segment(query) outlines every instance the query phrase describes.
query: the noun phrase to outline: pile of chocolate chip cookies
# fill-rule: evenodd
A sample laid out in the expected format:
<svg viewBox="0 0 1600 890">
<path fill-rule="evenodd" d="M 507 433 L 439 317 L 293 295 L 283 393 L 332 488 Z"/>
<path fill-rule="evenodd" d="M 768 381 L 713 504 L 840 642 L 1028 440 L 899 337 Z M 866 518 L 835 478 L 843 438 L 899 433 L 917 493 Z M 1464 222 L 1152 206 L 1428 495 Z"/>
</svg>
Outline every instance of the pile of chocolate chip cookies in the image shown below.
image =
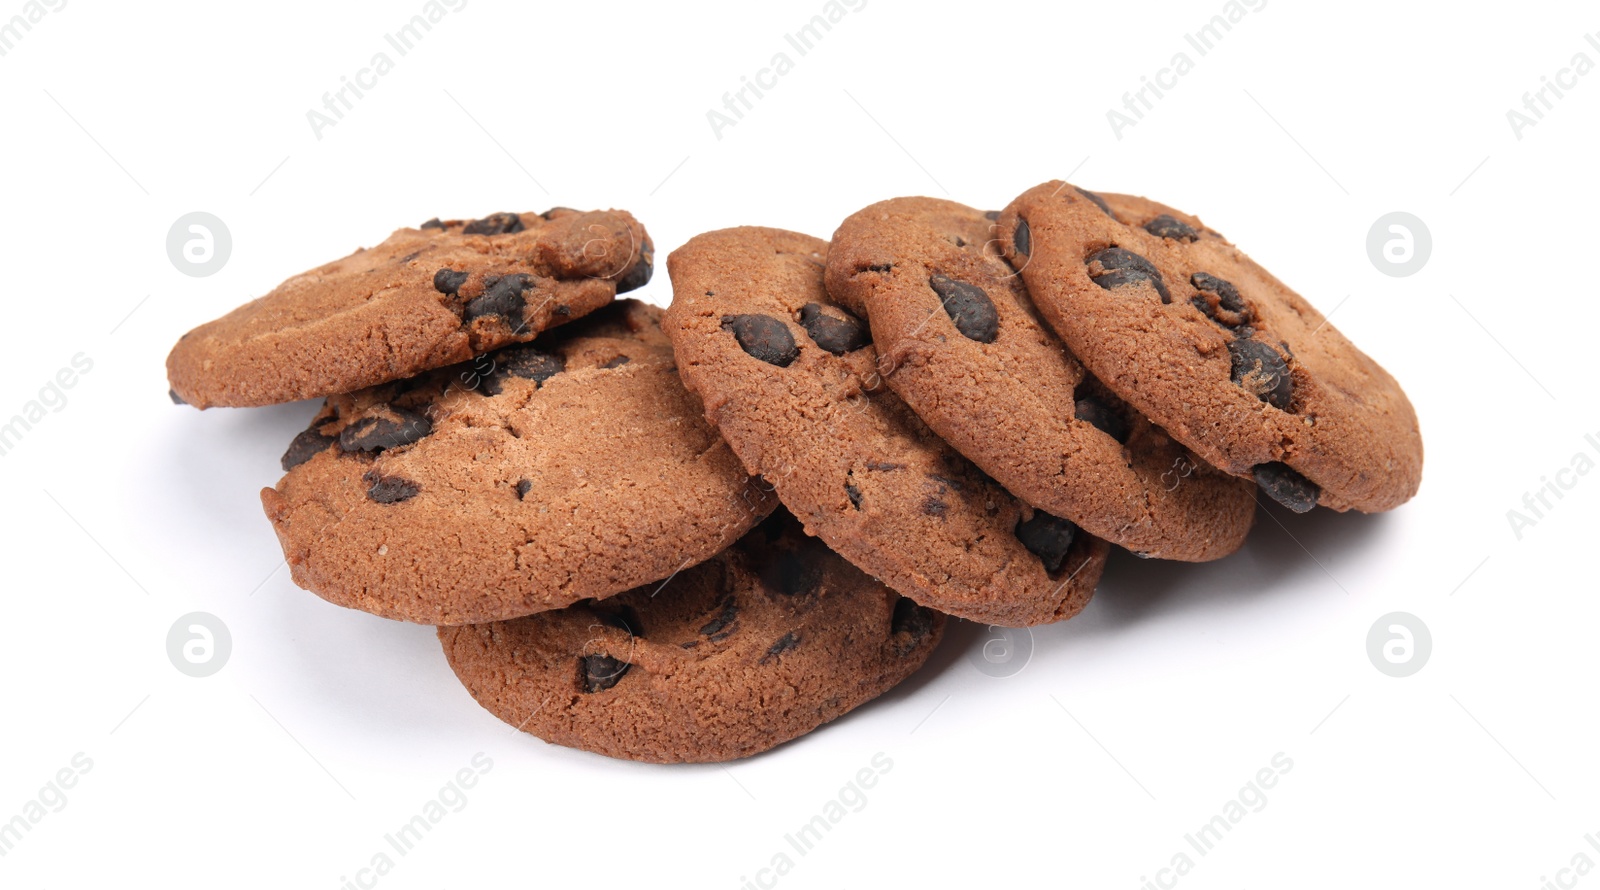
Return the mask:
<svg viewBox="0 0 1600 890">
<path fill-rule="evenodd" d="M 1414 411 L 1397 383 L 1301 298 L 1196 218 L 1153 202 L 1047 182 L 996 213 L 931 198 L 889 199 L 846 218 L 831 240 L 747 226 L 698 235 L 668 257 L 674 299 L 666 311 L 618 296 L 651 279 L 653 244 L 627 212 L 565 210 L 430 222 L 309 272 L 181 338 L 167 360 L 173 400 L 203 408 L 326 399 L 310 426 L 287 445 L 281 482 L 260 494 L 296 583 L 332 602 L 393 619 L 436 625 L 448 661 L 472 696 L 500 719 L 549 741 L 624 758 L 658 762 L 721 761 L 755 754 L 814 729 L 893 687 L 928 660 L 949 616 L 1011 627 L 1066 620 L 1086 607 L 1113 543 L 1144 557 L 1203 562 L 1233 553 L 1248 535 L 1261 493 L 1290 509 L 1391 510 L 1419 486 L 1423 451 Z"/>
</svg>

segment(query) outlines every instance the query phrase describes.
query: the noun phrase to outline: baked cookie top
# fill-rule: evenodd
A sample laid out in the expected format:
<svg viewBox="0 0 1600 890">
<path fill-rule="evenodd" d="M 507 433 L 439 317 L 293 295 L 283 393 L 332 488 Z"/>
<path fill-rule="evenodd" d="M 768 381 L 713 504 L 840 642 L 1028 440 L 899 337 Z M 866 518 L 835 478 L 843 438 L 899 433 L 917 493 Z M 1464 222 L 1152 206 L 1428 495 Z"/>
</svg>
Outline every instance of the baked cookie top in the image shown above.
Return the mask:
<svg viewBox="0 0 1600 890">
<path fill-rule="evenodd" d="M 1196 561 L 1223 557 L 1241 546 L 1256 513 L 1251 485 L 1209 467 L 1094 380 L 1038 317 L 1021 280 L 997 253 L 992 216 L 951 201 L 913 196 L 876 203 L 849 217 L 836 233 L 829 251 L 826 280 L 829 294 L 850 309 L 868 316 L 882 374 L 892 388 L 934 431 L 1011 492 L 1035 507 L 1070 520 L 1091 534 L 1145 556 Z"/>
<path fill-rule="evenodd" d="M 183 335 L 166 363 L 173 399 L 198 407 L 266 405 L 353 391 L 458 362 L 505 345 L 530 341 L 541 331 L 589 313 L 650 279 L 653 247 L 642 225 L 624 211 L 580 212 L 559 207 L 543 214 L 497 213 L 479 220 L 431 220 L 418 228 L 399 229 L 382 243 L 289 279 L 269 293 Z"/>
<path fill-rule="evenodd" d="M 702 397 L 707 415 L 751 472 L 761 475 L 804 526 L 855 565 L 921 604 L 964 618 L 1012 627 L 1068 619 L 1084 607 L 1103 569 L 1107 545 L 1066 521 L 1021 503 L 930 431 L 882 381 L 867 328 L 857 317 L 831 302 L 824 287 L 825 241 L 778 229 L 745 227 L 700 234 L 668 256 L 675 297 L 664 319 L 687 387 Z"/>
<path fill-rule="evenodd" d="M 1022 276 L 1042 314 L 1082 362 L 1113 391 L 1208 462 L 1232 474 L 1254 478 L 1266 494 L 1301 513 L 1316 505 L 1373 512 L 1392 509 L 1412 497 L 1420 485 L 1423 449 L 1415 411 L 1395 379 L 1347 339 L 1315 308 L 1195 217 L 1139 197 L 1093 194 L 1058 181 L 1025 191 L 999 216 L 1000 249 Z"/>
<path fill-rule="evenodd" d="M 442 625 L 501 620 L 620 592 L 662 578 L 712 556 L 736 540 L 777 504 L 768 491 L 750 476 L 703 418 L 703 409 L 677 378 L 672 351 L 659 326 L 660 309 L 625 299 L 527 345 L 509 346 L 468 363 L 331 399 L 284 455 L 285 478 L 260 494 L 297 584 L 335 603 L 395 619 Z"/>
<path fill-rule="evenodd" d="M 726 551 L 657 585 L 648 585 L 601 602 L 592 601 L 507 622 L 439 629 L 439 636 L 452 669 L 479 703 L 505 722 L 554 743 L 621 758 L 661 763 L 727 761 L 759 753 L 814 729 L 888 690 L 926 661 L 941 637 L 945 617 L 894 594 L 806 535 L 781 509 Z"/>
</svg>

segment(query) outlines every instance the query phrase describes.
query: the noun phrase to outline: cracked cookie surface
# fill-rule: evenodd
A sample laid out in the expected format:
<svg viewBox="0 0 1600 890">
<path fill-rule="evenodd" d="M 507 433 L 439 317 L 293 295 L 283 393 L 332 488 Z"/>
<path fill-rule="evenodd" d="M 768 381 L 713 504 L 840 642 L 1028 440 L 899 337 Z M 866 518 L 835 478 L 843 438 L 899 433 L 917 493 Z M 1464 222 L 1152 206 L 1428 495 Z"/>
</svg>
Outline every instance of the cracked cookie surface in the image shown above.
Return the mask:
<svg viewBox="0 0 1600 890">
<path fill-rule="evenodd" d="M 777 504 L 769 490 L 748 476 L 677 377 L 672 350 L 659 326 L 660 309 L 624 299 L 530 344 L 507 347 L 467 363 L 329 399 L 307 430 L 296 436 L 284 456 L 285 478 L 260 494 L 297 584 L 335 603 L 399 620 L 442 625 L 501 620 L 609 595 L 660 579 L 710 557 L 734 542 Z"/>
<path fill-rule="evenodd" d="M 505 345 L 529 341 L 542 331 L 585 315 L 649 281 L 654 250 L 643 226 L 623 210 L 583 212 L 559 208 L 543 213 L 497 213 L 478 220 L 429 221 L 418 228 L 400 229 L 380 244 L 288 279 L 269 293 L 185 334 L 169 354 L 167 368 L 173 399 L 198 407 L 266 405 L 353 391 L 466 360 Z"/>
<path fill-rule="evenodd" d="M 1023 501 L 1073 522 L 1085 531 L 1145 556 L 1196 561 L 1220 558 L 1240 547 L 1256 514 L 1251 485 L 1209 467 L 1094 380 L 1037 315 L 1022 281 L 997 253 L 993 216 L 951 201 L 920 197 L 894 199 L 871 205 L 848 218 L 836 232 L 827 259 L 828 294 L 869 320 L 885 381 L 934 431 Z"/>
<path fill-rule="evenodd" d="M 752 473 L 760 474 L 805 527 L 857 566 L 920 604 L 973 620 L 1013 627 L 1067 619 L 1085 607 L 1103 569 L 1108 545 L 1065 520 L 1024 505 L 933 433 L 882 381 L 869 333 L 859 318 L 831 301 L 823 285 L 827 242 L 778 229 L 746 227 L 699 234 L 667 259 L 675 296 L 664 320 L 687 386 L 702 397 L 707 415 Z"/>
<path fill-rule="evenodd" d="M 1109 194 L 1097 196 L 1058 181 L 1025 191 L 997 219 L 1001 251 L 1023 277 L 1041 313 L 1083 363 L 1112 390 L 1209 463 L 1238 477 L 1254 479 L 1264 494 L 1300 513 L 1318 506 L 1374 512 L 1392 509 L 1414 496 L 1420 484 L 1424 450 L 1415 411 L 1395 378 L 1346 338 L 1308 302 L 1195 217 L 1143 198 Z"/>
</svg>

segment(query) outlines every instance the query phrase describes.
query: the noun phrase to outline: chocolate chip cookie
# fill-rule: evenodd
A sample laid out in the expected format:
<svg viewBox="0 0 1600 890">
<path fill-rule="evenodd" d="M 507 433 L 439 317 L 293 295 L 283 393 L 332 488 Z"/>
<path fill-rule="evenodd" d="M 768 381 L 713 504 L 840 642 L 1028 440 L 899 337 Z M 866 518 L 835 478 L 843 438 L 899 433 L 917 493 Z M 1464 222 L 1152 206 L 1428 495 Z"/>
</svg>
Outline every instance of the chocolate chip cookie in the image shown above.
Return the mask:
<svg viewBox="0 0 1600 890">
<path fill-rule="evenodd" d="M 944 617 L 895 594 L 802 533 L 792 518 L 780 511 L 722 554 L 672 577 L 665 585 L 648 585 L 613 598 L 499 623 L 439 629 L 439 636 L 452 668 L 476 700 L 496 717 L 547 741 L 620 758 L 661 763 L 727 761 L 759 753 L 825 724 L 892 688 L 927 660 L 942 635 Z"/>
<path fill-rule="evenodd" d="M 874 204 L 847 219 L 834 236 L 826 265 L 828 293 L 842 304 L 868 317 L 886 383 L 939 435 L 1018 497 L 1095 535 L 1145 556 L 1196 561 L 1220 558 L 1240 547 L 1252 523 L 1256 507 L 1250 484 L 1209 467 L 1094 380 L 1038 317 L 1021 280 L 999 256 L 993 236 L 994 222 L 982 212 L 954 202 L 930 198 L 900 198 Z"/>
<path fill-rule="evenodd" d="M 1420 484 L 1424 450 L 1414 409 L 1394 378 L 1337 331 L 1315 308 L 1195 217 L 1143 198 L 1095 194 L 1056 181 L 1025 192 L 1000 215 L 998 231 L 1002 252 L 1020 272 L 1044 317 L 1090 370 L 1111 389 L 1209 463 L 1235 475 L 1254 479 L 1267 496 L 1301 513 L 1319 504 L 1338 510 L 1384 511 L 1412 498 Z"/>
<path fill-rule="evenodd" d="M 769 512 L 776 502 L 704 421 L 702 405 L 680 384 L 671 347 L 660 329 L 660 309 L 625 299 L 528 344 L 506 347 L 464 364 L 332 398 L 284 455 L 285 478 L 261 494 L 296 583 L 335 603 L 391 618 L 440 625 L 501 620 L 611 595 L 667 576 L 717 554 Z"/>
<path fill-rule="evenodd" d="M 200 407 L 265 405 L 353 391 L 462 361 L 503 346 L 532 340 L 539 332 L 587 314 L 650 279 L 653 247 L 643 226 L 623 211 L 581 212 L 560 208 L 541 214 L 497 213 L 479 220 L 428 221 L 419 228 L 398 230 L 382 243 L 287 280 L 271 292 L 185 334 L 167 357 L 168 376 L 174 400 Z"/>
<path fill-rule="evenodd" d="M 1083 608 L 1099 579 L 1108 547 L 1064 519 L 1021 503 L 938 437 L 883 383 L 866 324 L 830 300 L 824 286 L 825 241 L 776 229 L 746 227 L 701 234 L 673 252 L 667 260 L 675 295 L 664 321 L 687 386 L 702 397 L 708 416 L 752 473 L 759 473 L 807 528 L 845 558 L 906 596 L 948 614 L 999 625 L 1032 625 L 1069 618 Z"/>
</svg>

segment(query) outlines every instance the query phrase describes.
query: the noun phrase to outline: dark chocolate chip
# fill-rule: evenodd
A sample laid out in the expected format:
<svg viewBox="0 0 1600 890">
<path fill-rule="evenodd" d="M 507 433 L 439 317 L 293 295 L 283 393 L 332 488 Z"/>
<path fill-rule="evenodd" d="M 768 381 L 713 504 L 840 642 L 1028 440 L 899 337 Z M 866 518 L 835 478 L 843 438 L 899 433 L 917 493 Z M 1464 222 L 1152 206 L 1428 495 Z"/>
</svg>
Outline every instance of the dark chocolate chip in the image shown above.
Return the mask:
<svg viewBox="0 0 1600 890">
<path fill-rule="evenodd" d="M 800 641 L 799 636 L 794 632 L 789 632 L 768 647 L 760 662 L 764 664 L 782 653 L 794 648 Z"/>
<path fill-rule="evenodd" d="M 724 316 L 721 321 L 721 328 L 732 333 L 743 350 L 752 357 L 779 367 L 788 367 L 800 354 L 787 324 L 772 316 L 757 314 L 745 314 L 733 316 Z"/>
<path fill-rule="evenodd" d="M 1129 423 L 1123 414 L 1097 399 L 1091 398 L 1082 398 L 1075 401 L 1075 418 L 1089 423 L 1112 438 L 1120 444 L 1126 444 L 1130 433 Z"/>
<path fill-rule="evenodd" d="M 1249 327 L 1253 321 L 1253 314 L 1235 286 L 1230 282 L 1204 272 L 1197 272 L 1191 276 L 1191 283 L 1199 292 L 1190 302 L 1221 327 L 1241 332 L 1241 336 L 1248 336 Z"/>
<path fill-rule="evenodd" d="M 485 292 L 467 303 L 463 311 L 463 321 L 470 321 L 483 316 L 499 316 L 515 326 L 524 322 L 524 311 L 526 304 L 524 293 L 533 286 L 533 277 L 525 273 L 517 273 L 492 279 L 485 279 Z"/>
<path fill-rule="evenodd" d="M 448 268 L 442 268 L 437 270 L 433 279 L 433 284 L 436 290 L 442 293 L 450 295 L 456 295 L 460 287 L 465 284 L 469 276 L 469 272 L 453 270 Z"/>
<path fill-rule="evenodd" d="M 653 275 L 653 247 L 647 242 L 641 252 L 640 258 L 634 264 L 617 282 L 616 294 L 626 293 L 642 287 L 650 281 Z"/>
<path fill-rule="evenodd" d="M 627 364 L 632 360 L 628 355 L 619 355 L 607 361 L 600 366 L 603 369 L 614 369 Z"/>
<path fill-rule="evenodd" d="M 286 472 L 304 463 L 331 446 L 337 441 L 334 437 L 324 435 L 314 427 L 302 431 L 296 435 L 281 459 L 282 469 Z"/>
<path fill-rule="evenodd" d="M 836 356 L 843 355 L 868 345 L 870 338 L 865 327 L 857 317 L 841 309 L 835 309 L 843 318 L 824 313 L 821 306 L 816 303 L 807 303 L 800 309 L 799 320 L 817 346 Z"/>
<path fill-rule="evenodd" d="M 823 579 L 823 571 L 814 554 L 801 550 L 783 550 L 775 554 L 763 567 L 761 573 L 761 584 L 768 593 L 791 597 L 812 593 L 820 587 Z"/>
<path fill-rule="evenodd" d="M 1001 211 L 996 210 L 984 211 L 984 217 L 990 221 L 996 221 L 999 219 Z"/>
<path fill-rule="evenodd" d="M 997 312 L 993 303 L 982 288 L 972 284 L 955 280 L 942 275 L 933 275 L 929 281 L 930 287 L 938 294 L 947 313 L 958 330 L 965 336 L 977 342 L 992 343 L 997 338 L 999 321 Z"/>
<path fill-rule="evenodd" d="M 397 264 L 404 264 L 410 262 L 420 255 L 421 251 L 415 251 L 397 260 Z"/>
<path fill-rule="evenodd" d="M 1292 378 L 1286 361 L 1273 347 L 1256 339 L 1236 339 L 1227 343 L 1232 362 L 1231 380 L 1262 400 L 1282 410 L 1287 410 L 1292 402 L 1293 388 Z"/>
<path fill-rule="evenodd" d="M 1195 242 L 1199 236 L 1197 231 L 1186 223 L 1168 214 L 1161 214 L 1148 222 L 1143 226 L 1147 232 L 1158 237 L 1189 242 Z"/>
<path fill-rule="evenodd" d="M 1171 303 L 1170 295 L 1158 270 L 1145 257 L 1122 248 L 1110 247 L 1096 252 L 1088 256 L 1085 261 L 1090 267 L 1090 275 L 1094 282 L 1104 289 L 1110 290 L 1118 287 L 1145 282 L 1151 284 L 1160 296 L 1163 303 Z M 1094 271 L 1097 264 L 1100 271 Z"/>
<path fill-rule="evenodd" d="M 909 638 L 896 647 L 897 654 L 903 656 L 913 650 L 932 632 L 934 625 L 934 615 L 930 610 L 917 604 L 908 598 L 901 597 L 894 606 L 891 622 L 891 634 L 896 637 L 906 634 Z"/>
<path fill-rule="evenodd" d="M 608 655 L 590 655 L 579 658 L 578 675 L 579 685 L 583 692 L 590 694 L 609 689 L 616 685 L 631 667 L 631 664 Z"/>
<path fill-rule="evenodd" d="M 1320 496 L 1320 487 L 1282 462 L 1270 462 L 1255 466 L 1252 471 L 1255 480 L 1260 488 L 1275 501 L 1296 513 L 1304 513 L 1316 506 Z"/>
<path fill-rule="evenodd" d="M 424 222 L 419 228 L 423 230 L 434 229 L 444 230 L 445 226 L 437 216 Z"/>
<path fill-rule="evenodd" d="M 363 481 L 369 483 L 368 497 L 375 502 L 382 504 L 391 504 L 407 500 L 420 492 L 420 486 L 416 483 L 396 476 L 381 476 L 375 471 L 370 471 L 363 476 Z"/>
<path fill-rule="evenodd" d="M 1016 252 L 1023 255 L 1031 255 L 1031 230 L 1028 221 L 1019 215 L 1013 236 L 1013 244 Z"/>
<path fill-rule="evenodd" d="M 1019 522 L 1015 530 L 1016 536 L 1026 548 L 1040 559 L 1049 574 L 1059 571 L 1075 539 L 1078 529 L 1073 523 L 1040 510 L 1035 510 L 1031 519 Z"/>
<path fill-rule="evenodd" d="M 1074 186 L 1075 191 L 1093 203 L 1109 217 L 1120 222 L 1120 220 L 1103 198 L 1097 194 L 1079 187 Z"/>
<path fill-rule="evenodd" d="M 174 390 L 169 388 L 168 394 L 171 402 L 176 405 L 185 405 L 187 404 Z"/>
<path fill-rule="evenodd" d="M 503 349 L 494 354 L 500 371 L 523 379 L 529 379 L 541 384 L 564 370 L 565 366 L 563 357 L 544 352 L 529 345 L 523 345 Z"/>
<path fill-rule="evenodd" d="M 477 220 L 467 223 L 463 230 L 463 234 L 472 235 L 493 235 L 513 233 L 522 231 L 524 226 L 518 214 L 507 212 L 498 212 Z"/>
<path fill-rule="evenodd" d="M 934 495 L 928 495 L 919 506 L 920 511 L 923 515 L 944 520 L 948 511 L 948 504 Z"/>
<path fill-rule="evenodd" d="M 854 509 L 860 510 L 862 499 L 861 491 L 854 485 L 846 482 L 845 487 L 846 494 Z"/>
<path fill-rule="evenodd" d="M 905 464 L 869 460 L 864 464 L 867 469 L 875 471 L 891 471 L 903 469 Z"/>
<path fill-rule="evenodd" d="M 891 271 L 893 267 L 892 264 L 872 264 L 867 267 L 870 271 L 881 273 L 886 273 Z"/>
<path fill-rule="evenodd" d="M 424 415 L 402 408 L 390 407 L 390 411 L 396 416 L 395 421 L 385 417 L 370 416 L 361 418 L 346 426 L 339 435 L 340 446 L 345 452 L 366 451 L 377 451 L 409 444 L 419 440 L 432 432 L 431 422 Z"/>
<path fill-rule="evenodd" d="M 517 482 L 515 489 L 518 499 L 522 500 L 531 489 L 532 485 L 531 480 L 523 479 Z"/>
<path fill-rule="evenodd" d="M 732 597 L 727 597 L 720 604 L 720 612 L 708 622 L 700 628 L 699 633 L 708 637 L 713 641 L 720 641 L 732 634 L 732 626 L 737 618 L 739 610 Z"/>
</svg>

